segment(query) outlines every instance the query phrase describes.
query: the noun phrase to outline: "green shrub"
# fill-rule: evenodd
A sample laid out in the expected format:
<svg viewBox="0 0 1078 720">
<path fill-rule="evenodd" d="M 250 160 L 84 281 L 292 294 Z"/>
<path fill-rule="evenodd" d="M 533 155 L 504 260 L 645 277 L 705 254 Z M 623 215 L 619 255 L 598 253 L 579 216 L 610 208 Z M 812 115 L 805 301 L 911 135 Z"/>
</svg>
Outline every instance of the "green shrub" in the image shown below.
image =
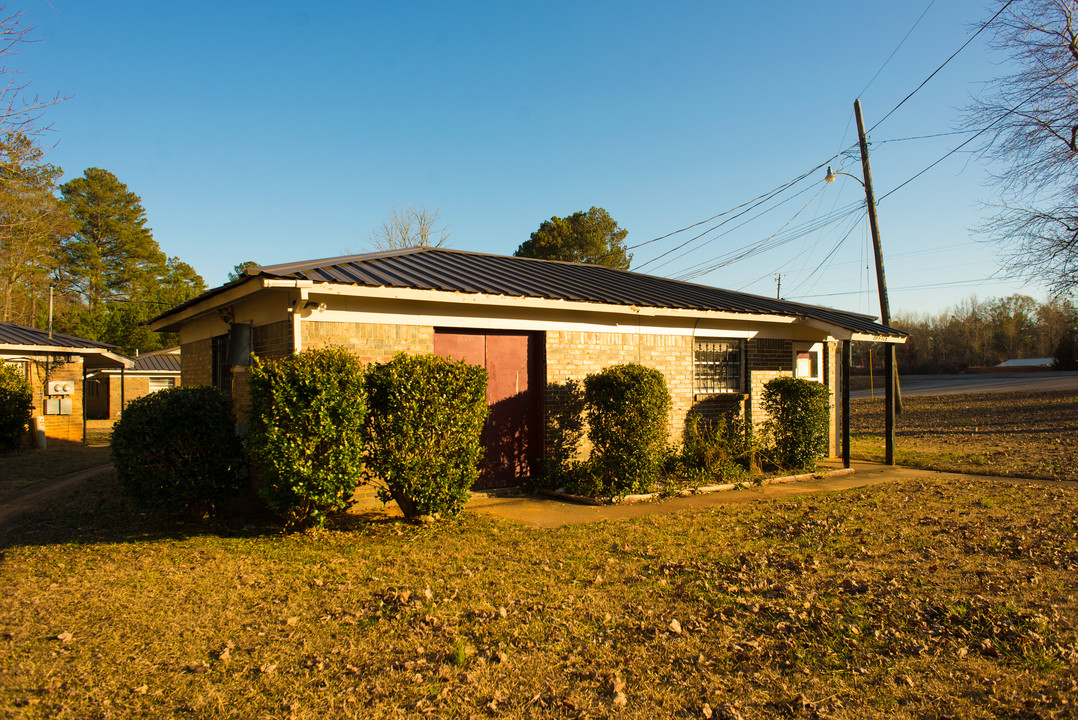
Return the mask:
<svg viewBox="0 0 1078 720">
<path fill-rule="evenodd" d="M 241 446 L 235 431 L 235 420 L 229 400 L 215 388 L 202 386 L 186 386 L 159 391 L 134 400 L 127 405 L 113 429 L 111 454 L 118 480 L 127 495 L 140 504 L 171 512 L 212 508 L 215 503 L 234 494 L 243 484 L 245 465 Z"/>
<path fill-rule="evenodd" d="M 829 391 L 827 387 L 820 383 L 789 377 L 780 377 L 770 381 L 765 385 L 762 400 L 763 407 L 769 418 L 765 425 L 765 433 L 771 443 L 775 461 L 784 469 L 805 469 L 813 467 L 815 460 L 826 452 L 830 419 Z"/>
<path fill-rule="evenodd" d="M 659 371 L 636 364 L 626 364 L 610 367 L 585 379 L 586 416 L 589 425 L 588 434 L 593 446 L 590 464 L 596 493 L 618 496 L 647 490 L 657 476 L 664 459 L 670 398 L 663 375 Z"/>
<path fill-rule="evenodd" d="M 539 485 L 543 487 L 556 487 L 574 484 L 581 474 L 583 464 L 578 458 L 579 445 L 584 435 L 584 418 L 585 404 L 583 388 L 578 380 L 569 380 L 564 383 L 547 385 L 548 409 L 546 415 L 546 450 L 541 467 L 541 481 Z"/>
<path fill-rule="evenodd" d="M 19 449 L 23 443 L 31 417 L 33 404 L 31 388 L 16 366 L 0 360 L 0 452 L 9 452 Z"/>
<path fill-rule="evenodd" d="M 384 501 L 394 500 L 406 517 L 458 514 L 467 501 L 470 488 L 478 478 L 477 464 L 482 454 L 481 436 L 488 410 L 486 399 L 487 374 L 484 368 L 432 355 L 408 355 L 399 352 L 391 361 L 370 366 L 367 377 L 368 397 L 371 410 L 365 431 L 368 454 L 368 471 L 383 483 L 378 496 Z"/>
<path fill-rule="evenodd" d="M 733 415 L 723 415 L 707 418 L 697 413 L 690 413 L 686 420 L 679 462 L 686 474 L 702 482 L 738 482 L 751 470 L 752 452 L 751 434 L 746 430 L 745 424 Z"/>
<path fill-rule="evenodd" d="M 249 371 L 251 402 L 249 448 L 251 457 L 260 464 L 258 490 L 269 506 L 288 517 L 291 524 L 324 524 L 328 513 L 346 508 L 360 481 L 363 461 L 362 428 L 367 413 L 362 364 L 342 347 L 309 350 L 277 360 L 263 362 L 256 358 Z"/>
</svg>

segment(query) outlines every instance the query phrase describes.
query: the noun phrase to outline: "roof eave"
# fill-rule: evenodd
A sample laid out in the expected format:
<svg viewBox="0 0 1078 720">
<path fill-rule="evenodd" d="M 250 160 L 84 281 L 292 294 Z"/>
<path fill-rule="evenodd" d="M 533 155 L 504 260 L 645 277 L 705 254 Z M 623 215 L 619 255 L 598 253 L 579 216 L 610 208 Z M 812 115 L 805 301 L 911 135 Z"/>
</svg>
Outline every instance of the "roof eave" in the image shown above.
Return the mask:
<svg viewBox="0 0 1078 720">
<path fill-rule="evenodd" d="M 102 348 L 88 348 L 38 345 L 22 345 L 4 344 L 0 346 L 0 351 L 7 353 L 21 353 L 29 355 L 78 355 L 87 358 L 93 357 L 102 361 L 91 366 L 95 368 L 126 368 L 134 366 L 134 361 L 126 357 Z"/>
<path fill-rule="evenodd" d="M 261 276 L 253 276 L 243 282 L 221 286 L 215 291 L 210 291 L 191 302 L 182 304 L 153 318 L 145 323 L 151 330 L 159 332 L 176 332 L 183 322 L 236 302 L 266 287 L 267 279 Z"/>
</svg>

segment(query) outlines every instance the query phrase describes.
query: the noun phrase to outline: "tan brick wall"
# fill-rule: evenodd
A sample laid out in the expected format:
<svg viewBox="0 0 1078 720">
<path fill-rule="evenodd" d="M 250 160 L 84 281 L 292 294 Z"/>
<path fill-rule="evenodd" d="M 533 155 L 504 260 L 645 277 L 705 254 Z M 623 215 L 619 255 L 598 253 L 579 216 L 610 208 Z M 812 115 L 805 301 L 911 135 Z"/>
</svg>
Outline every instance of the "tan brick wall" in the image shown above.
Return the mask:
<svg viewBox="0 0 1078 720">
<path fill-rule="evenodd" d="M 680 441 L 686 415 L 693 406 L 692 382 L 693 378 L 693 340 L 690 336 L 645 335 L 641 334 L 579 331 L 548 331 L 546 345 L 547 385 L 549 389 L 572 380 L 582 382 L 587 375 L 617 364 L 636 363 L 663 372 L 671 398 L 668 432 L 671 441 Z M 548 392 L 545 400 L 548 417 L 561 400 L 557 392 Z"/>
<path fill-rule="evenodd" d="M 302 348 L 313 348 L 339 346 L 348 349 L 364 363 L 388 361 L 398 352 L 413 354 L 428 354 L 433 352 L 434 327 L 430 326 L 404 325 L 391 325 L 367 323 L 304 321 L 301 325 Z"/>
<path fill-rule="evenodd" d="M 125 376 L 122 384 L 118 375 L 113 375 L 110 380 L 109 386 L 110 390 L 110 417 L 119 417 L 122 410 L 121 399 L 121 385 L 122 385 L 123 405 L 129 403 L 135 399 L 149 394 L 149 378 L 145 376 Z"/>
<path fill-rule="evenodd" d="M 292 323 L 289 319 L 279 322 L 253 327 L 252 332 L 252 352 L 261 359 L 273 359 L 290 356 L 294 350 Z"/>
<path fill-rule="evenodd" d="M 793 341 L 771 339 L 749 340 L 746 345 L 748 386 L 747 414 L 754 428 L 760 429 L 770 416 L 763 410 L 762 400 L 764 386 L 774 378 L 794 376 Z"/>
<path fill-rule="evenodd" d="M 842 409 L 838 408 L 841 389 L 840 345 L 836 342 L 830 342 L 824 344 L 824 382 L 829 387 L 830 421 L 828 448 L 828 457 L 835 458 L 841 453 L 841 439 L 839 433 L 839 417 Z"/>
<path fill-rule="evenodd" d="M 33 401 L 32 415 L 44 417 L 45 436 L 50 447 L 58 444 L 81 443 L 84 439 L 83 361 L 80 356 L 76 361 L 53 367 L 44 360 L 29 363 L 29 372 Z M 70 397 L 72 401 L 72 411 L 70 415 L 46 415 L 45 406 L 47 383 L 51 381 L 69 381 L 73 383 L 75 391 Z"/>
<path fill-rule="evenodd" d="M 212 359 L 211 338 L 181 344 L 181 385 L 212 385 Z"/>
</svg>

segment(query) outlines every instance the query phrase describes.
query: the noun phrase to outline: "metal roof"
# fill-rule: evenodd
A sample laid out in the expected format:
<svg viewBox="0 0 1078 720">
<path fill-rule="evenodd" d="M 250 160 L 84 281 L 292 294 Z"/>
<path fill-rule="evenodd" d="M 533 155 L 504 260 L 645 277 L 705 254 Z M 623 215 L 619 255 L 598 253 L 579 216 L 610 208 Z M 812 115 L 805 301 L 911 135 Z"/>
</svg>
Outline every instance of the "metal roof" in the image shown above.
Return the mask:
<svg viewBox="0 0 1078 720">
<path fill-rule="evenodd" d="M 49 332 L 9 322 L 0 321 L 0 345 L 52 347 L 70 349 L 74 348 L 83 349 L 93 349 L 116 350 L 116 346 L 54 332 L 50 336 Z"/>
<path fill-rule="evenodd" d="M 750 315 L 773 315 L 811 319 L 857 333 L 902 338 L 906 333 L 876 323 L 871 316 L 753 295 L 596 265 L 485 254 L 440 248 L 419 247 L 406 249 L 249 268 L 247 276 L 373 287 L 402 288 L 582 302 L 626 306 L 726 312 Z M 155 318 L 160 319 L 243 282 L 244 278 L 206 293 Z"/>
<path fill-rule="evenodd" d="M 181 370 L 181 355 L 168 353 L 170 354 L 164 354 L 142 355 L 135 358 L 133 368 L 128 372 L 158 372 L 179 373 Z"/>
</svg>

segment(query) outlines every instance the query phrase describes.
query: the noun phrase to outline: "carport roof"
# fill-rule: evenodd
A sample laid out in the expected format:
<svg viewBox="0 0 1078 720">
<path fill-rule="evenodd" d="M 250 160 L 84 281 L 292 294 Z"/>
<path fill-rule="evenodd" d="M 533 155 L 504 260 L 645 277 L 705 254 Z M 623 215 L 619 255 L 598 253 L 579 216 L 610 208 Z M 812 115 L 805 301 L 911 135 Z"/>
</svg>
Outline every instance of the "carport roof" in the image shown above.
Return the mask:
<svg viewBox="0 0 1078 720">
<path fill-rule="evenodd" d="M 34 354 L 62 354 L 83 356 L 85 367 L 89 369 L 130 367 L 134 362 L 115 352 L 115 346 L 61 333 L 53 333 L 5 321 L 0 321 L 0 352 L 7 354 L 19 353 Z"/>
<path fill-rule="evenodd" d="M 907 334 L 875 322 L 872 316 L 753 295 L 596 265 L 485 254 L 440 248 L 420 247 L 406 249 L 248 268 L 246 277 L 212 290 L 151 320 L 161 329 L 165 326 L 157 322 L 254 277 L 345 285 L 453 292 L 639 307 L 722 312 L 749 315 L 782 316 L 813 320 L 854 333 L 901 341 Z"/>
</svg>

